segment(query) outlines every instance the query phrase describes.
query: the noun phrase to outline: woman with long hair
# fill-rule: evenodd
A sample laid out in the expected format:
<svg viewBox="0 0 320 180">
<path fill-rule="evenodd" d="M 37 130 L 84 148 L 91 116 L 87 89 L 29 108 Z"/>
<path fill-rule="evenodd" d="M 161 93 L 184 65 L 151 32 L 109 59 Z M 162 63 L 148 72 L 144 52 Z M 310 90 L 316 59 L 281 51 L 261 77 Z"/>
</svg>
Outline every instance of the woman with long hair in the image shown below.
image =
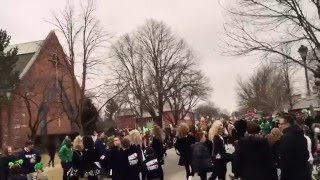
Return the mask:
<svg viewBox="0 0 320 180">
<path fill-rule="evenodd" d="M 153 134 L 151 147 L 154 149 L 155 153 L 155 155 L 160 163 L 163 165 L 164 163 L 164 158 L 165 150 L 163 146 L 164 141 L 163 134 L 163 133 L 160 127 L 158 126 L 154 126 L 153 129 Z"/>
<path fill-rule="evenodd" d="M 177 133 L 177 138 L 178 138 L 175 144 L 175 147 L 178 152 L 179 152 L 180 156 L 179 160 L 178 165 L 186 167 L 185 168 L 186 172 L 186 176 L 187 180 L 190 176 L 193 176 L 193 171 L 191 167 L 191 155 L 192 157 L 191 150 L 191 145 L 196 142 L 193 141 L 194 137 L 191 137 L 189 134 L 189 125 L 186 123 L 181 123 L 178 128 Z"/>
<path fill-rule="evenodd" d="M 220 120 L 216 120 L 212 125 L 209 131 L 209 138 L 212 142 L 213 140 L 213 156 L 215 167 L 215 171 L 212 175 L 212 179 L 216 179 L 217 176 L 219 180 L 225 180 L 226 173 L 227 169 L 226 165 L 227 161 L 226 154 L 225 143 L 223 137 L 224 132 L 225 130 L 223 125 L 221 121 Z"/>
<path fill-rule="evenodd" d="M 81 167 L 83 171 L 83 176 L 89 180 L 98 180 L 101 172 L 101 166 L 99 162 L 99 156 L 98 152 L 94 149 L 94 142 L 91 136 L 84 136 L 83 139 L 83 151 Z"/>
<path fill-rule="evenodd" d="M 78 136 L 74 139 L 73 144 L 73 150 L 72 163 L 72 167 L 71 171 L 69 175 L 69 178 L 72 180 L 78 180 L 80 176 L 81 178 L 83 175 L 83 170 L 82 170 L 80 165 L 82 162 L 81 163 L 82 158 L 83 144 L 82 137 L 80 136 Z"/>
</svg>

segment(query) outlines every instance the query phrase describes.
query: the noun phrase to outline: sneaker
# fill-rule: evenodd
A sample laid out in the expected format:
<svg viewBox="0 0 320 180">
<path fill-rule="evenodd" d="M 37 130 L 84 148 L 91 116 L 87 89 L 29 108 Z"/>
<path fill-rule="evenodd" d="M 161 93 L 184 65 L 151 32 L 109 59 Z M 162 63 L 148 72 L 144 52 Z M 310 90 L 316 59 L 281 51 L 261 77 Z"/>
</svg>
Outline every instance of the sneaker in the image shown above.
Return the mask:
<svg viewBox="0 0 320 180">
<path fill-rule="evenodd" d="M 190 176 L 189 175 L 188 180 L 192 180 L 192 176 Z"/>
</svg>

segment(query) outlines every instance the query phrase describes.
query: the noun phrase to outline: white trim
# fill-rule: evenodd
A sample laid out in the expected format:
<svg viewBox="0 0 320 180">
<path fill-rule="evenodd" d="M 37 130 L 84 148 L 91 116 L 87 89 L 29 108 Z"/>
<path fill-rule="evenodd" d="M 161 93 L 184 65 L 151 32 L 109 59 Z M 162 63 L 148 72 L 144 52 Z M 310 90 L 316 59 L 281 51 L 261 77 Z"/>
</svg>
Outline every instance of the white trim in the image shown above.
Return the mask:
<svg viewBox="0 0 320 180">
<path fill-rule="evenodd" d="M 22 79 L 24 76 L 29 70 L 37 58 L 39 54 L 42 49 L 43 44 L 44 46 L 45 41 L 41 43 L 42 44 L 38 46 L 40 46 L 33 56 L 29 61 L 25 67 L 22 71 L 19 76 L 19 79 Z"/>
</svg>

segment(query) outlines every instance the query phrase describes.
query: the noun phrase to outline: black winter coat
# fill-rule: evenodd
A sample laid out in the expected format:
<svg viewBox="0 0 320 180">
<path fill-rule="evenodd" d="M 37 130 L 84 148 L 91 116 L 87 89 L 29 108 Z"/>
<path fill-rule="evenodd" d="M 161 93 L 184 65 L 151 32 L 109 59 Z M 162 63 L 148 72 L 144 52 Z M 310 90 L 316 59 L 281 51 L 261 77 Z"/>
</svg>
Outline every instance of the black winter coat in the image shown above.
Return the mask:
<svg viewBox="0 0 320 180">
<path fill-rule="evenodd" d="M 294 125 L 284 130 L 283 131 L 283 135 L 281 138 L 279 148 L 280 161 L 281 175 L 281 180 L 310 180 L 311 178 L 308 173 L 308 161 L 309 155 L 307 147 L 307 141 L 302 130 L 298 125 Z"/>
<path fill-rule="evenodd" d="M 100 167 L 96 164 L 99 163 L 99 159 L 100 160 L 98 152 L 94 149 L 88 150 L 85 149 L 83 152 L 82 159 L 81 168 L 83 171 L 84 177 L 97 177 L 101 172 L 101 165 Z"/>
<path fill-rule="evenodd" d="M 122 149 L 118 149 L 117 147 L 114 147 L 109 150 L 110 158 L 110 167 L 112 170 L 112 180 L 120 180 L 124 179 L 122 177 L 123 174 L 121 172 L 121 164 L 123 164 L 124 159 L 122 154 Z"/>
<path fill-rule="evenodd" d="M 175 147 L 179 152 L 180 156 L 179 160 L 178 165 L 182 166 L 191 165 L 191 155 L 192 157 L 191 150 L 191 146 L 194 142 L 192 137 L 188 135 L 189 136 L 185 136 L 187 137 L 177 139 L 177 141 L 175 145 Z"/>
<path fill-rule="evenodd" d="M 214 137 L 213 146 L 213 159 L 216 168 L 217 174 L 225 174 L 227 170 L 226 164 L 228 159 L 229 159 L 228 155 L 226 152 L 224 140 L 222 136 L 217 135 Z"/>
<path fill-rule="evenodd" d="M 163 165 L 164 161 L 164 159 L 163 161 L 165 150 L 163 144 L 160 140 L 154 137 L 153 136 L 152 144 L 153 145 L 151 145 L 155 152 L 155 156 L 157 157 L 158 161 L 162 163 Z"/>
<path fill-rule="evenodd" d="M 207 172 L 211 170 L 206 167 L 208 167 L 212 166 L 213 169 L 212 163 L 212 158 L 210 153 L 209 152 L 207 147 L 202 143 L 198 142 L 192 145 L 191 144 L 192 158 L 192 168 L 194 172 Z M 204 169 L 202 168 L 206 168 L 207 169 Z"/>
<path fill-rule="evenodd" d="M 145 175 L 145 177 L 141 180 L 152 180 L 154 179 L 163 180 L 163 170 L 161 164 L 157 159 L 155 156 L 147 156 L 145 161 L 142 164 L 142 171 Z"/>
<path fill-rule="evenodd" d="M 249 135 L 239 140 L 236 148 L 235 155 L 234 165 L 235 175 L 243 180 L 277 180 L 276 167 L 272 165 L 274 165 L 271 152 L 271 149 L 266 139 L 258 136 Z"/>
<path fill-rule="evenodd" d="M 138 149 L 137 146 L 131 146 L 127 149 L 124 149 L 121 154 L 121 169 L 120 171 L 123 175 L 123 180 L 140 180 L 140 179 L 139 175 L 142 162 L 142 158 Z"/>
</svg>

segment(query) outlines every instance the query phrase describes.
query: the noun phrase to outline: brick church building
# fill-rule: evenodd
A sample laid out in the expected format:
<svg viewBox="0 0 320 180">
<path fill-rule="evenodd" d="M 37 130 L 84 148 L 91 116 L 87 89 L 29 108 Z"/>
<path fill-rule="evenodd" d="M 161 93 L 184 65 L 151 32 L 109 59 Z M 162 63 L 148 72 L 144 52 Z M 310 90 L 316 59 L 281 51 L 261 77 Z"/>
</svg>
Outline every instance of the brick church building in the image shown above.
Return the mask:
<svg viewBox="0 0 320 180">
<path fill-rule="evenodd" d="M 73 101 L 78 101 L 72 92 L 80 93 L 80 89 L 78 85 L 75 91 L 71 91 L 71 83 L 74 77 L 68 71 L 66 67 L 70 67 L 63 50 L 55 33 L 52 30 L 44 40 L 24 43 L 10 46 L 8 50 L 15 47 L 18 47 L 18 59 L 15 66 L 14 71 L 19 74 L 19 83 L 15 85 L 15 89 L 3 90 L 0 91 L 1 98 L 6 100 L 0 104 L 0 148 L 9 145 L 18 148 L 24 146 L 24 142 L 31 136 L 31 127 L 36 130 L 36 136 L 56 135 L 69 134 L 77 129 L 68 118 L 61 96 L 62 88 L 66 99 Z"/>
</svg>

